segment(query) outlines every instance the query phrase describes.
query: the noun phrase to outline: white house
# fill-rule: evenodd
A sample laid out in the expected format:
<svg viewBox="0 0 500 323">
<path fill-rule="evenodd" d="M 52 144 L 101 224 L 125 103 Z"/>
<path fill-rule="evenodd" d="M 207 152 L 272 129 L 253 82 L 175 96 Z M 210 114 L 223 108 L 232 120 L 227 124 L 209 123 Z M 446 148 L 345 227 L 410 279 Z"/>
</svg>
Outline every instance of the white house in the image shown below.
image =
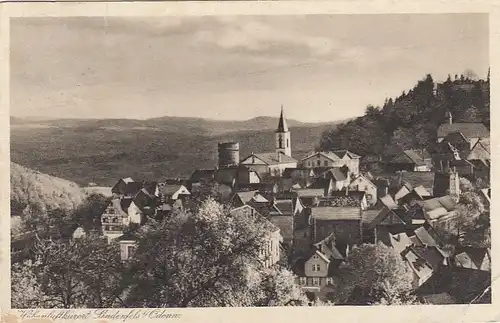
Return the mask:
<svg viewBox="0 0 500 323">
<path fill-rule="evenodd" d="M 345 165 L 349 168 L 349 172 L 355 175 L 359 175 L 359 166 L 360 156 L 353 153 L 347 150 L 335 150 L 331 151 L 321 151 L 310 154 L 302 159 L 299 163 L 300 167 L 308 168 L 331 167 L 341 167 Z"/>
<path fill-rule="evenodd" d="M 372 206 L 376 204 L 377 202 L 377 186 L 364 176 L 360 175 L 354 179 L 349 185 L 349 189 L 352 190 L 362 191 L 366 193 L 365 195 L 368 205 Z"/>
</svg>

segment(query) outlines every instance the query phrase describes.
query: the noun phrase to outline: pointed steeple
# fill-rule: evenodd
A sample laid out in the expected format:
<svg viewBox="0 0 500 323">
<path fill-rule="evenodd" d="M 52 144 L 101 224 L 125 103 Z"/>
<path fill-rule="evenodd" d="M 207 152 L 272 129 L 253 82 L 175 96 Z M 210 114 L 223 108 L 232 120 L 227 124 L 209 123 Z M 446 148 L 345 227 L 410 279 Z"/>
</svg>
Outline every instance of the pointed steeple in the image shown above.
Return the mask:
<svg viewBox="0 0 500 323">
<path fill-rule="evenodd" d="M 282 133 L 288 132 L 288 127 L 285 118 L 284 119 L 283 105 L 281 105 L 281 112 L 279 121 L 277 130 L 275 132 Z"/>
</svg>

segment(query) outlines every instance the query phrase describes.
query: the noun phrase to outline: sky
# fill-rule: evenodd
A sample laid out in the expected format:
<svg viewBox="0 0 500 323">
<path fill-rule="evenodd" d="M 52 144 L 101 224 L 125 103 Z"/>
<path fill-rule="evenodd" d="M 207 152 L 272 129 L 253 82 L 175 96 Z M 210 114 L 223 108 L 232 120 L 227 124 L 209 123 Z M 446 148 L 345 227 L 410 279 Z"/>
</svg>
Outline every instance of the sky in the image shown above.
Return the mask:
<svg viewBox="0 0 500 323">
<path fill-rule="evenodd" d="M 326 15 L 155 17 L 67 17 L 19 18 L 11 19 L 11 115 L 22 117 L 77 118 L 149 118 L 165 116 L 197 117 L 228 120 L 242 120 L 260 116 L 278 116 L 282 104 L 287 117 L 305 122 L 333 121 L 362 115 L 367 105 L 382 105 L 386 97 L 396 97 L 413 86 L 429 72 L 435 80 L 444 81 L 448 74 L 455 75 L 469 69 L 485 79 L 489 64 L 489 49 L 488 16 L 484 14 L 393 14 L 389 15 Z"/>
</svg>

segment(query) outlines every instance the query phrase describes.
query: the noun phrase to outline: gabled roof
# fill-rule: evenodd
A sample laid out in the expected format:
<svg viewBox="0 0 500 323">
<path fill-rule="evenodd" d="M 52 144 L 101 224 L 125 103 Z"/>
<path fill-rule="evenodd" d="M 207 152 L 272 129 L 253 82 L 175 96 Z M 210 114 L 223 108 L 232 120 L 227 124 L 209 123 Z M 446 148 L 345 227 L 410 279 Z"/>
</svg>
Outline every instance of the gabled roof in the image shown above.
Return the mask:
<svg viewBox="0 0 500 323">
<path fill-rule="evenodd" d="M 174 194 L 178 191 L 184 186 L 180 184 L 166 184 L 160 187 L 160 194 L 167 195 L 165 196 L 170 196 Z"/>
<path fill-rule="evenodd" d="M 480 123 L 453 123 L 451 124 L 444 124 L 440 125 L 437 131 L 437 135 L 439 138 L 446 137 L 450 133 L 454 132 L 458 132 L 462 133 L 465 137 L 470 138 L 482 138 L 489 137 L 490 135 L 489 131 L 484 124 Z"/>
<path fill-rule="evenodd" d="M 487 271 L 490 270 L 491 256 L 489 250 L 486 248 L 474 248 L 470 247 L 468 248 L 462 248 L 461 252 L 457 254 L 454 258 L 456 266 L 459 267 L 479 270 L 483 270 Z"/>
<path fill-rule="evenodd" d="M 377 188 L 377 186 L 366 176 L 361 174 L 354 178 L 349 185 L 350 188 L 352 184 L 359 179 L 361 179 L 369 185 L 370 185 L 375 188 Z"/>
<path fill-rule="evenodd" d="M 453 214 L 455 209 L 457 205 L 455 201 L 451 196 L 447 195 L 447 196 L 440 197 L 418 202 L 416 202 L 423 206 L 425 219 L 429 221 L 433 221 L 445 216 Z"/>
<path fill-rule="evenodd" d="M 406 222 L 402 219 L 403 217 L 398 211 L 402 211 L 404 210 L 392 209 L 394 210 L 383 209 L 378 211 L 380 212 L 366 225 L 367 230 L 368 229 L 372 229 L 379 225 L 395 225 L 406 224 Z"/>
<path fill-rule="evenodd" d="M 392 197 L 389 195 L 388 195 L 381 197 L 380 200 L 384 206 L 385 206 L 390 210 L 396 209 L 399 207 Z"/>
<path fill-rule="evenodd" d="M 122 180 L 123 182 L 128 184 L 129 183 L 130 183 L 135 181 L 130 177 L 126 177 L 128 178 L 122 178 Z"/>
<path fill-rule="evenodd" d="M 244 191 L 235 193 L 236 196 L 240 199 L 243 204 L 247 204 L 258 192 L 258 190 L 252 190 L 250 191 Z"/>
<path fill-rule="evenodd" d="M 133 182 L 126 182 L 125 191 L 125 195 L 136 195 L 143 187 L 143 183 L 141 182 L 137 182 L 131 181 Z"/>
<path fill-rule="evenodd" d="M 403 152 L 397 155 L 392 159 L 390 163 L 396 164 L 400 164 L 402 163 L 407 164 L 412 163 L 410 164 L 414 164 L 417 166 L 422 166 L 426 165 L 423 158 L 415 151 L 413 150 L 404 150 Z"/>
<path fill-rule="evenodd" d="M 415 230 L 414 231 L 415 235 L 423 245 L 429 246 L 432 247 L 437 246 L 437 245 L 436 241 L 424 227 L 420 227 Z"/>
<path fill-rule="evenodd" d="M 449 195 L 441 197 L 438 197 L 420 202 L 419 202 L 423 207 L 426 212 L 432 211 L 440 208 L 444 208 L 447 211 L 451 211 L 455 209 L 457 205 L 454 199 Z"/>
<path fill-rule="evenodd" d="M 302 161 L 310 158 L 317 155 L 321 155 L 335 162 L 340 160 L 341 158 L 336 155 L 335 153 L 328 151 L 320 151 L 318 152 L 313 152 L 307 155 L 303 158 L 300 160 Z"/>
<path fill-rule="evenodd" d="M 143 183 L 143 189 L 146 190 L 147 193 L 151 195 L 154 195 L 155 192 L 157 187 L 158 187 L 158 182 L 154 181 L 147 181 Z"/>
<path fill-rule="evenodd" d="M 302 188 L 300 189 L 294 189 L 294 190 L 300 198 L 301 197 L 323 197 L 325 193 L 325 189 L 323 188 Z"/>
<path fill-rule="evenodd" d="M 328 236 L 322 240 L 312 245 L 316 248 L 322 253 L 326 256 L 327 259 L 332 259 L 341 260 L 345 259 L 335 246 L 335 237 L 333 233 Z"/>
<path fill-rule="evenodd" d="M 295 163 L 298 161 L 297 160 L 281 152 L 271 152 L 267 153 L 255 153 L 251 155 L 244 159 L 245 160 L 246 160 L 253 156 L 268 165 L 274 165 L 291 163 Z M 278 154 L 280 154 L 280 158 L 281 160 L 278 159 Z"/>
<path fill-rule="evenodd" d="M 275 200 L 274 203 L 275 207 L 277 208 L 282 215 L 289 215 L 293 214 L 294 207 L 293 206 L 293 200 L 291 199 L 288 199 L 284 200 Z"/>
<path fill-rule="evenodd" d="M 215 169 L 196 169 L 192 174 L 189 180 L 192 182 L 198 182 L 203 179 L 213 179 L 215 175 L 216 171 Z"/>
<path fill-rule="evenodd" d="M 319 256 L 322 260 L 324 260 L 327 264 L 331 262 L 330 261 L 326 255 L 325 255 L 317 249 L 315 248 L 314 247 L 311 251 L 311 253 L 307 259 L 308 260 L 315 255 Z"/>
<path fill-rule="evenodd" d="M 135 197 L 137 197 L 141 194 L 150 198 L 154 198 L 154 192 L 149 192 L 146 188 L 142 188 L 136 195 Z"/>
<path fill-rule="evenodd" d="M 469 153 L 466 158 L 468 160 L 489 160 L 490 158 L 490 143 L 489 138 L 485 139 L 480 139 L 473 147 Z"/>
<path fill-rule="evenodd" d="M 133 198 L 123 198 L 118 201 L 120 202 L 114 205 L 117 206 L 119 205 L 120 209 L 124 212 L 127 213 L 127 211 L 131 204 L 133 200 Z M 114 204 L 115 203 L 114 201 L 116 200 L 113 200 Z"/>
<path fill-rule="evenodd" d="M 319 154 L 335 162 L 338 161 L 343 158 L 347 155 L 348 157 L 352 159 L 356 159 L 360 158 L 360 156 L 349 151 L 350 150 L 341 149 L 337 149 L 335 150 L 325 151 L 313 152 L 309 154 L 305 157 L 301 159 L 301 161 L 309 158 Z"/>
<path fill-rule="evenodd" d="M 341 158 L 343 158 L 346 154 L 349 158 L 353 159 L 357 159 L 362 157 L 348 150 L 344 149 L 337 149 L 331 151 Z"/>
<path fill-rule="evenodd" d="M 347 179 L 347 174 L 343 172 L 341 168 L 339 167 L 334 167 L 332 168 L 331 168 L 321 175 L 322 177 L 323 175 L 326 176 L 328 178 L 334 179 L 336 181 L 343 181 Z"/>
<path fill-rule="evenodd" d="M 366 210 L 362 211 L 362 222 L 365 224 L 367 224 L 373 221 L 380 212 L 380 210 Z"/>
<path fill-rule="evenodd" d="M 408 236 L 405 232 L 401 232 L 403 233 L 394 234 L 388 233 L 390 239 L 391 245 L 398 254 L 401 254 L 407 248 L 412 245 L 412 242 Z"/>
<path fill-rule="evenodd" d="M 413 191 L 420 197 L 422 198 L 432 196 L 421 184 L 420 186 L 414 187 Z"/>
<path fill-rule="evenodd" d="M 407 262 L 410 267 L 415 274 L 421 279 L 423 278 L 427 280 L 432 276 L 433 270 L 431 266 L 427 262 L 427 261 L 420 256 L 414 251 L 412 246 L 403 252 L 403 257 Z"/>
<path fill-rule="evenodd" d="M 325 207 L 311 207 L 311 213 L 312 217 L 317 220 L 361 220 L 361 209 L 358 207 L 333 207 L 327 206 Z"/>
<path fill-rule="evenodd" d="M 423 259 L 429 264 L 434 271 L 438 270 L 443 264 L 444 259 L 443 255 L 439 252 L 437 248 L 432 246 L 415 246 L 411 248 Z"/>
<path fill-rule="evenodd" d="M 402 184 L 407 183 L 414 187 L 423 186 L 426 190 L 432 194 L 433 188 L 434 188 L 435 174 L 434 172 L 400 172 L 400 179 Z"/>
</svg>

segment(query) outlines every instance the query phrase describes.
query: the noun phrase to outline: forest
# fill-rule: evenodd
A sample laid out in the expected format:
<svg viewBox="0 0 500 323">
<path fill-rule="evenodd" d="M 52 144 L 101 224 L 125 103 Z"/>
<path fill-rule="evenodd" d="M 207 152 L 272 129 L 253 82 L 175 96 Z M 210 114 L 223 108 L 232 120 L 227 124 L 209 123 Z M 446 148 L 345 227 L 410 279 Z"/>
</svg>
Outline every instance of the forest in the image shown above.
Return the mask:
<svg viewBox="0 0 500 323">
<path fill-rule="evenodd" d="M 320 138 L 319 148 L 323 150 L 338 149 L 348 149 L 362 156 L 368 156 L 384 160 L 388 159 L 403 150 L 408 149 L 426 150 L 432 154 L 436 140 L 436 132 L 439 125 L 449 121 L 444 117 L 448 111 L 452 114 L 453 122 L 473 122 L 484 123 L 489 129 L 490 125 L 489 71 L 486 80 L 477 78 L 471 70 L 461 75 L 449 76 L 444 83 L 436 83 L 431 75 L 427 75 L 411 89 L 395 98 L 388 98 L 381 107 L 372 105 L 368 105 L 364 115 L 339 125 L 334 129 L 325 131 Z"/>
</svg>

